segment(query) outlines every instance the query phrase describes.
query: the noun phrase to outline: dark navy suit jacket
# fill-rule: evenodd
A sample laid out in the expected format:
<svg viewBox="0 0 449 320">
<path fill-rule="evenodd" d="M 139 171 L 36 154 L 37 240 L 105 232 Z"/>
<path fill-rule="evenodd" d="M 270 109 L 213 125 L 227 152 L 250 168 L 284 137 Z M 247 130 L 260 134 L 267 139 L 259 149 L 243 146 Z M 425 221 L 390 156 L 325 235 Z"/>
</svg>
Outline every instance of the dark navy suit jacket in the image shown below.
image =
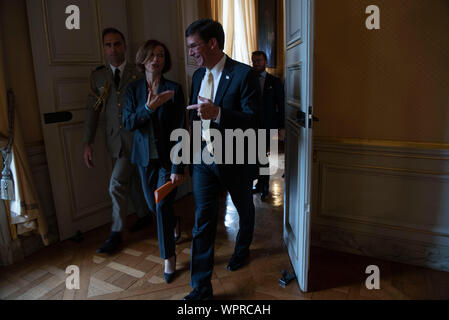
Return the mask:
<svg viewBox="0 0 449 320">
<path fill-rule="evenodd" d="M 284 88 L 282 83 L 279 78 L 267 73 L 266 75 L 264 87 L 262 97 L 263 95 L 263 128 L 268 129 L 276 129 L 285 128 L 285 121 L 284 116 L 285 112 L 284 97 Z"/>
<path fill-rule="evenodd" d="M 147 99 L 147 86 L 145 78 L 133 82 L 128 85 L 123 110 L 123 124 L 126 129 L 134 132 L 134 136 L 131 159 L 132 163 L 145 167 L 148 166 L 150 158 L 149 142 L 150 136 L 150 124 L 153 125 L 159 159 L 162 164 L 165 168 L 173 173 L 184 174 L 183 165 L 173 165 L 170 159 L 170 152 L 176 142 L 170 140 L 170 135 L 173 130 L 180 128 L 184 128 L 185 114 L 185 103 L 184 96 L 181 85 L 175 82 L 166 79 L 162 76 L 157 93 L 172 89 L 175 93 L 171 100 L 168 101 L 155 110 L 147 110 L 145 106 Z"/>
<path fill-rule="evenodd" d="M 250 128 L 257 130 L 262 125 L 261 98 L 257 75 L 249 66 L 226 57 L 225 65 L 220 80 L 214 100 L 214 104 L 221 108 L 221 114 L 219 123 L 211 122 L 211 127 L 217 129 L 221 132 L 224 146 L 225 129 L 235 129 L 239 128 L 244 131 Z M 239 164 L 230 165 L 222 164 L 217 166 L 221 176 L 240 174 L 256 174 L 257 169 L 257 165 Z M 201 83 L 206 72 L 206 68 L 200 68 L 194 74 L 192 80 L 192 86 L 190 100 L 190 104 L 197 104 Z M 190 121 L 201 121 L 195 109 L 190 112 Z M 224 156 L 225 150 L 222 151 Z M 193 124 L 191 122 L 191 129 Z"/>
</svg>

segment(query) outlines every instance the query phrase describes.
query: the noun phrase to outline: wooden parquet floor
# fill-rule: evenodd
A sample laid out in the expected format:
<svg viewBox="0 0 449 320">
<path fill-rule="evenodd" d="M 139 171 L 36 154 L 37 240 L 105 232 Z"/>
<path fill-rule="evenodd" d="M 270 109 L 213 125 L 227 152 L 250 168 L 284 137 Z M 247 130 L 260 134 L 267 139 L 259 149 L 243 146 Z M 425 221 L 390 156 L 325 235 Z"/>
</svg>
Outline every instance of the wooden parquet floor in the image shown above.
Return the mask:
<svg viewBox="0 0 449 320">
<path fill-rule="evenodd" d="M 278 283 L 282 269 L 293 272 L 282 238 L 283 210 L 283 181 L 280 173 L 271 179 L 271 195 L 267 202 L 261 202 L 258 196 L 254 195 L 256 210 L 256 223 L 254 239 L 248 264 L 236 272 L 227 271 L 226 266 L 232 253 L 238 226 L 238 216 L 229 197 L 223 194 L 215 250 L 215 264 L 213 276 L 214 299 L 227 300 L 278 300 L 379 299 L 449 299 L 449 273 L 312 247 L 310 257 L 311 268 L 309 281 L 310 291 L 306 293 L 300 291 L 297 281 L 293 281 L 284 289 Z M 176 203 L 176 214 L 182 216 L 182 238 L 177 247 L 177 276 L 172 283 L 166 284 L 163 279 L 163 261 L 159 256 L 155 224 L 137 233 L 125 233 L 123 247 L 114 255 L 99 255 L 94 252 L 109 234 L 109 225 L 85 233 L 83 241 L 78 243 L 71 240 L 64 241 L 45 248 L 14 265 L 0 268 L 0 299 L 15 300 L 88 300 L 92 299 L 125 300 L 181 299 L 191 291 L 189 269 L 191 232 L 193 224 L 194 203 L 191 194 Z M 366 267 L 372 264 L 380 266 L 380 290 L 369 290 L 365 288 Z M 70 265 L 77 265 L 80 269 L 80 290 L 66 290 L 66 268 Z M 128 225 L 132 224 L 135 217 L 129 216 Z"/>
</svg>

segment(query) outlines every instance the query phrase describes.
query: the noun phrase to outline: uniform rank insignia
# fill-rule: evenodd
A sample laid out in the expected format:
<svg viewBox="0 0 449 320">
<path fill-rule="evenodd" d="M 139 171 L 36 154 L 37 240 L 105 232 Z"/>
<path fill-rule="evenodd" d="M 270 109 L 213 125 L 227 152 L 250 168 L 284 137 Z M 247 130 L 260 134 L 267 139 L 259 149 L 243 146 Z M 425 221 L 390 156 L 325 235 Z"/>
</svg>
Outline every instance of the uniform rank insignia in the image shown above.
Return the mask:
<svg viewBox="0 0 449 320">
<path fill-rule="evenodd" d="M 90 88 L 90 92 L 92 96 L 96 97 L 96 101 L 93 107 L 93 110 L 98 111 L 101 105 L 101 112 L 105 112 L 106 101 L 108 97 L 110 87 L 110 83 L 106 82 L 105 86 L 100 88 L 100 93 L 98 96 L 95 92 L 91 86 Z"/>
</svg>

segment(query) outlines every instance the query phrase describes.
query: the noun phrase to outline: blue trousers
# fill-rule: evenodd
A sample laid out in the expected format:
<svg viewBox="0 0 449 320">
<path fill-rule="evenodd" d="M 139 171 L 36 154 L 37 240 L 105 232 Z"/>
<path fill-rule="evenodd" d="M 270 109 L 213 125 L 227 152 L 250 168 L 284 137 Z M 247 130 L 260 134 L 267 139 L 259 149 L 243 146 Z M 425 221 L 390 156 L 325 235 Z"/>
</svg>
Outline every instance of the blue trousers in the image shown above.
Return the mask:
<svg viewBox="0 0 449 320">
<path fill-rule="evenodd" d="M 223 184 L 230 195 L 239 215 L 239 231 L 237 236 L 234 255 L 243 256 L 248 254 L 250 245 L 253 237 L 255 215 L 255 211 L 252 194 L 252 177 L 239 174 L 232 174 L 232 169 L 228 170 L 226 175 L 220 173 L 216 164 L 206 164 L 202 163 L 193 166 L 193 190 L 196 207 L 195 216 L 195 222 L 192 233 L 191 260 L 191 285 L 194 289 L 206 286 L 211 286 L 211 279 L 214 261 L 214 248 L 217 226 L 219 203 L 219 193 Z"/>
<path fill-rule="evenodd" d="M 170 180 L 170 176 L 171 172 L 163 167 L 157 160 L 151 160 L 148 167 L 139 166 L 139 171 L 142 183 L 142 187 L 149 209 L 156 214 L 157 221 L 158 239 L 161 259 L 167 259 L 173 256 L 175 253 L 174 228 L 176 223 L 174 214 L 173 205 L 176 195 L 176 188 L 168 195 L 158 203 L 155 202 L 154 191 L 165 183 Z"/>
</svg>

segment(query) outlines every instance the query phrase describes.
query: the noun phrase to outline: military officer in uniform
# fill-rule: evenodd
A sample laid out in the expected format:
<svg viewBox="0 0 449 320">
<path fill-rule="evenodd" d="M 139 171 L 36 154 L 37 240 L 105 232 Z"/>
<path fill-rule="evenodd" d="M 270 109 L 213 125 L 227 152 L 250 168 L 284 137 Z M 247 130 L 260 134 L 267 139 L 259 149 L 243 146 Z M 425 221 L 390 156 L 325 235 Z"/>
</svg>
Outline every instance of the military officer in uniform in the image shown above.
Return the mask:
<svg viewBox="0 0 449 320">
<path fill-rule="evenodd" d="M 106 122 L 106 144 L 114 164 L 109 186 L 109 191 L 112 201 L 112 225 L 111 232 L 108 238 L 97 251 L 97 253 L 113 253 L 122 241 L 121 233 L 125 224 L 125 219 L 127 214 L 128 194 L 130 195 L 139 218 L 130 231 L 139 229 L 146 225 L 151 223 L 152 219 L 145 201 L 137 169 L 130 161 L 133 138 L 133 134 L 122 127 L 122 111 L 127 85 L 142 76 L 133 64 L 125 60 L 126 44 L 123 34 L 119 30 L 112 28 L 103 29 L 103 49 L 107 62 L 107 66 L 100 66 L 92 72 L 90 80 L 90 91 L 87 104 L 87 116 L 85 124 L 84 143 L 84 160 L 88 168 L 94 168 L 93 155 L 93 144 L 98 123 L 100 113 L 104 111 Z"/>
</svg>

